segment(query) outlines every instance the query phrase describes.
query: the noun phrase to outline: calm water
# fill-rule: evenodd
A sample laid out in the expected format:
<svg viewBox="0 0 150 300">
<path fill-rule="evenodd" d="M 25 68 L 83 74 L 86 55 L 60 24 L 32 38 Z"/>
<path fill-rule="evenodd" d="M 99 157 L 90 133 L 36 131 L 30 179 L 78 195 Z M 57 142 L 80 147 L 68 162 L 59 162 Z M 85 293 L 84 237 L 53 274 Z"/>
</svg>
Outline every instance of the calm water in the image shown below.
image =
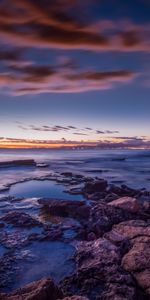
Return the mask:
<svg viewBox="0 0 150 300">
<path fill-rule="evenodd" d="M 35 242 L 31 245 L 21 250 L 18 254 L 17 272 L 14 279 L 13 283 L 5 290 L 10 291 L 19 288 L 29 283 L 40 279 L 44 277 L 52 277 L 57 283 L 65 277 L 69 275 L 74 271 L 75 265 L 74 261 L 72 259 L 75 251 L 74 247 L 68 244 L 61 242 L 53 241 L 55 242 Z"/>
<path fill-rule="evenodd" d="M 8 193 L 9 195 L 17 197 L 26 197 L 24 198 L 32 197 L 30 198 L 34 197 L 57 198 L 71 200 L 81 200 L 82 198 L 82 196 L 78 195 L 74 196 L 64 192 L 64 188 L 62 185 L 58 184 L 56 184 L 52 181 L 46 180 L 43 181 L 35 180 L 25 182 L 16 184 L 12 186 L 11 187 Z"/>
<path fill-rule="evenodd" d="M 52 171 L 66 171 L 68 170 L 76 173 L 80 173 L 89 176 L 96 176 L 105 178 L 109 180 L 109 182 L 113 182 L 117 184 L 125 183 L 133 187 L 144 187 L 150 190 L 150 150 L 52 150 L 48 149 L 40 150 L 42 149 L 30 150 L 6 150 L 0 149 L 0 161 L 18 159 L 32 158 L 39 162 L 44 162 L 49 163 L 49 169 L 45 170 L 39 169 L 32 167 L 24 168 L 26 167 L 8 168 L 6 169 L 0 168 L 1 180 L 0 184 L 7 182 L 27 176 L 33 176 L 45 174 L 45 172 Z"/>
</svg>

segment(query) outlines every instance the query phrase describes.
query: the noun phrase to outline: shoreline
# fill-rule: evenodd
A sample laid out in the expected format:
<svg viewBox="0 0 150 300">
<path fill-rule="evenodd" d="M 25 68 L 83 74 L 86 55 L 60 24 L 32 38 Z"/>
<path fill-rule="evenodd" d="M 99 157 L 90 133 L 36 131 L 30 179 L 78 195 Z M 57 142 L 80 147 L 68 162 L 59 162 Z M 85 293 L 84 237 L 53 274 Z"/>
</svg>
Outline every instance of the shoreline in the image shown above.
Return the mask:
<svg viewBox="0 0 150 300">
<path fill-rule="evenodd" d="M 110 184 L 104 179 L 97 179 L 83 176 L 69 172 L 64 172 L 53 176 L 53 181 L 68 186 L 67 192 L 75 195 L 80 193 L 84 196 L 83 200 L 74 201 L 55 199 L 37 199 L 37 209 L 45 216 L 62 220 L 55 224 L 48 222 L 47 224 L 30 213 L 19 211 L 8 211 L 5 215 L 0 217 L 0 229 L 3 237 L 0 242 L 3 247 L 14 249 L 12 254 L 5 253 L 1 262 L 1 269 L 0 273 L 1 285 L 7 286 L 12 275 L 15 271 L 13 264 L 17 259 L 15 252 L 18 249 L 23 249 L 25 245 L 30 245 L 37 242 L 44 246 L 45 241 L 49 243 L 57 242 L 61 242 L 67 245 L 76 245 L 73 259 L 75 266 L 74 272 L 60 282 L 57 287 L 52 287 L 59 290 L 61 295 L 61 299 L 75 294 L 93 300 L 99 297 L 98 299 L 138 299 L 143 300 L 148 298 L 150 294 L 149 279 L 149 272 L 150 268 L 149 261 L 150 239 L 150 192 L 142 189 L 132 189 L 124 185 L 120 187 Z M 10 225 L 15 228 L 21 231 L 25 229 L 30 231 L 23 240 L 19 239 L 14 243 L 12 242 L 13 234 L 11 238 L 5 233 Z M 1 299 L 19 299 L 21 292 L 23 299 L 28 299 L 23 294 L 24 287 L 16 292 L 0 295 Z M 42 279 L 30 286 L 31 292 L 34 284 L 35 290 L 43 295 L 43 286 L 48 280 L 47 278 L 43 283 Z M 7 197 L 3 200 L 12 203 L 23 201 L 27 199 L 18 199 Z M 32 228 L 39 228 L 39 232 L 36 233 L 32 232 Z M 78 185 L 82 183 L 82 187 L 74 188 L 74 184 Z M 46 176 L 37 180 L 47 180 Z M 69 230 L 73 232 L 70 236 L 67 236 Z M 41 300 L 45 300 L 49 299 L 42 296 Z M 54 300 L 60 299 L 56 296 Z M 36 299 L 34 294 L 32 299 Z M 22 265 L 22 257 L 20 262 Z M 50 293 L 48 285 L 48 293 Z"/>
</svg>

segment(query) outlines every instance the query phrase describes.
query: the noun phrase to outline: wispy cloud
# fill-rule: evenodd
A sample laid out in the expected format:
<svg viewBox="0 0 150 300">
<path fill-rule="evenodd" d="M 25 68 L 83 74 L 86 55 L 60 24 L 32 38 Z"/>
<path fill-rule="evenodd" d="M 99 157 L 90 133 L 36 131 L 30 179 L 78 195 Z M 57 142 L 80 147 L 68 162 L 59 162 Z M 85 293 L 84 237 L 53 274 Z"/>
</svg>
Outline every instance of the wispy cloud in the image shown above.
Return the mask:
<svg viewBox="0 0 150 300">
<path fill-rule="evenodd" d="M 105 71 L 90 69 L 92 70 L 77 68 L 70 64 L 66 66 L 62 65 L 62 64 L 54 66 L 46 65 L 37 65 L 33 64 L 27 65 L 23 65 L 18 66 L 18 65 L 10 65 L 5 72 L 0 73 L 0 85 L 2 92 L 5 87 L 5 92 L 9 93 L 13 95 L 37 94 L 44 93 L 74 93 L 98 90 L 105 89 L 109 89 L 114 87 L 119 84 L 128 83 L 135 79 L 138 74 L 128 70 L 115 70 Z"/>
<path fill-rule="evenodd" d="M 47 132 L 68 132 L 74 135 L 89 135 L 89 136 L 93 134 L 94 135 L 104 135 L 113 134 L 117 134 L 120 132 L 117 130 L 98 130 L 94 128 L 88 127 L 83 127 L 85 128 L 70 125 L 66 126 L 58 125 L 52 125 L 54 126 L 47 125 L 37 126 L 32 124 L 30 125 L 26 125 L 20 122 L 18 123 L 17 121 L 18 126 L 21 130 L 30 131 Z M 77 131 L 74 131 L 75 130 Z"/>
</svg>

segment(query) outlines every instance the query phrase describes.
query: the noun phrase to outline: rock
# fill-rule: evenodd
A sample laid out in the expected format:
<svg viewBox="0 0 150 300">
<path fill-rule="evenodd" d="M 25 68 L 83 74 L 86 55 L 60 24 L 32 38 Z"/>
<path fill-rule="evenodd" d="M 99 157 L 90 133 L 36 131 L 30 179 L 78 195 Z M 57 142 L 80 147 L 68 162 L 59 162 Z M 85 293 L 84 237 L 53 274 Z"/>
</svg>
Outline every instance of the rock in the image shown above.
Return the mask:
<svg viewBox="0 0 150 300">
<path fill-rule="evenodd" d="M 65 217 L 78 217 L 82 219 L 88 219 L 90 214 L 90 209 L 92 208 L 88 205 L 87 205 L 85 201 L 75 201 L 71 200 L 53 199 L 39 199 L 38 202 L 40 204 L 47 208 L 50 213 L 54 215 L 57 215 Z"/>
<path fill-rule="evenodd" d="M 132 217 L 133 216 L 129 213 L 117 207 L 112 206 L 107 204 L 103 202 L 98 202 L 98 204 L 94 205 L 91 210 L 90 212 L 90 216 L 89 221 L 87 225 L 87 228 L 88 232 L 94 232 L 98 238 L 99 237 L 103 235 L 103 234 L 111 229 L 114 224 L 117 224 L 125 220 L 131 219 Z"/>
<path fill-rule="evenodd" d="M 134 300 L 138 299 L 137 295 L 138 295 L 135 284 L 131 276 L 124 271 L 121 267 L 121 255 L 120 248 L 112 243 L 108 240 L 104 238 L 100 238 L 96 240 L 89 242 L 83 242 L 79 243 L 77 250 L 76 259 L 77 269 L 75 273 L 71 276 L 63 281 L 61 285 L 63 291 L 65 295 L 70 294 L 68 295 L 74 294 L 74 290 L 79 295 L 87 297 L 90 299 L 117 299 Z M 140 300 L 144 300 L 141 295 Z"/>
<path fill-rule="evenodd" d="M 116 200 L 112 200 L 114 201 L 108 203 L 108 205 L 114 206 L 122 209 L 132 213 L 136 213 L 140 211 L 141 210 L 141 206 L 139 202 L 136 198 L 128 197 L 123 197 Z"/>
<path fill-rule="evenodd" d="M 126 271 L 130 272 L 135 279 L 139 286 L 150 296 L 150 222 L 145 222 L 141 220 L 133 220 L 129 221 L 126 221 L 114 226 L 114 230 L 116 231 L 124 237 L 128 239 L 130 243 L 130 250 L 123 256 L 122 261 L 122 266 Z"/>
<path fill-rule="evenodd" d="M 89 182 L 85 183 L 85 185 L 83 189 L 83 192 L 86 194 L 92 194 L 98 192 L 104 192 L 106 190 L 107 186 L 108 185 L 106 180 L 102 179 L 97 180 L 92 182 Z"/>
<path fill-rule="evenodd" d="M 88 298 L 76 295 L 73 296 L 69 297 L 66 297 L 62 299 L 64 300 L 90 300 Z"/>
<path fill-rule="evenodd" d="M 42 279 L 29 284 L 24 287 L 17 290 L 16 291 L 9 294 L 0 294 L 0 300 L 51 300 L 62 299 L 63 295 L 60 289 L 56 286 L 52 280 L 48 278 L 49 279 Z"/>
<path fill-rule="evenodd" d="M 118 195 L 114 193 L 109 193 L 111 194 L 107 194 L 104 200 L 106 203 L 110 202 L 114 200 L 118 199 Z"/>
<path fill-rule="evenodd" d="M 17 227 L 28 227 L 37 226 L 41 226 L 41 223 L 26 213 L 14 211 L 10 211 L 12 212 L 8 212 L 7 214 L 0 218 L 0 220 L 1 220 L 9 224 L 11 224 Z"/>
<path fill-rule="evenodd" d="M 20 166 L 24 165 L 27 166 L 25 165 L 30 166 L 36 166 L 36 162 L 32 159 L 28 159 L 26 160 L 18 160 L 8 161 L 0 162 L 0 167 L 7 167 L 16 166 Z"/>
<path fill-rule="evenodd" d="M 142 220 L 128 220 L 130 221 L 121 222 L 120 224 L 116 225 L 113 226 L 113 228 L 116 232 L 120 234 L 124 237 L 130 240 L 130 244 L 131 242 L 133 244 L 135 240 L 142 238 L 146 238 L 150 239 L 150 223 Z"/>
<path fill-rule="evenodd" d="M 61 175 L 67 177 L 72 177 L 73 176 L 72 172 L 62 172 Z"/>
<path fill-rule="evenodd" d="M 150 293 L 149 290 L 150 288 L 150 239 L 148 243 L 137 243 L 135 242 L 133 246 L 129 252 L 123 257 L 122 261 L 122 265 L 124 269 L 132 274 L 136 280 L 139 286 L 145 290 L 145 292 L 149 294 L 150 297 Z"/>
<path fill-rule="evenodd" d="M 96 240 L 96 236 L 94 232 L 90 232 L 87 237 L 88 242 L 89 241 Z"/>
</svg>

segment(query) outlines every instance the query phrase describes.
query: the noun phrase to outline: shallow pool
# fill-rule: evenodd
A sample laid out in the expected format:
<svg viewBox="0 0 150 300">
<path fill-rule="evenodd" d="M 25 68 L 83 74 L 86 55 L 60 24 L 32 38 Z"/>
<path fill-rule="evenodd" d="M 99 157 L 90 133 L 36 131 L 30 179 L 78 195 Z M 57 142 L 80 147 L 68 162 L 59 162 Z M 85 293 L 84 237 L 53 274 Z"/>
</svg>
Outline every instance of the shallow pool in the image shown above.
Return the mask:
<svg viewBox="0 0 150 300">
<path fill-rule="evenodd" d="M 83 199 L 82 195 L 72 195 L 64 192 L 64 188 L 65 189 L 63 185 L 57 184 L 53 181 L 46 180 L 42 181 L 38 180 L 31 180 L 26 182 L 20 183 L 18 183 L 14 185 L 12 185 L 8 193 L 10 196 L 21 197 L 26 197 L 24 198 L 33 197 L 38 197 L 57 198 L 71 200 L 81 200 Z"/>
<path fill-rule="evenodd" d="M 50 242 L 36 242 L 29 246 L 25 248 L 18 254 L 20 263 L 17 264 L 17 273 L 14 279 L 14 282 L 10 288 L 10 290 L 15 290 L 13 289 L 19 288 L 33 281 L 38 280 L 44 277 L 51 277 L 57 283 L 64 278 L 73 272 L 75 268 L 75 264 L 72 258 L 75 252 L 75 248 L 68 244 L 61 242 Z"/>
</svg>

